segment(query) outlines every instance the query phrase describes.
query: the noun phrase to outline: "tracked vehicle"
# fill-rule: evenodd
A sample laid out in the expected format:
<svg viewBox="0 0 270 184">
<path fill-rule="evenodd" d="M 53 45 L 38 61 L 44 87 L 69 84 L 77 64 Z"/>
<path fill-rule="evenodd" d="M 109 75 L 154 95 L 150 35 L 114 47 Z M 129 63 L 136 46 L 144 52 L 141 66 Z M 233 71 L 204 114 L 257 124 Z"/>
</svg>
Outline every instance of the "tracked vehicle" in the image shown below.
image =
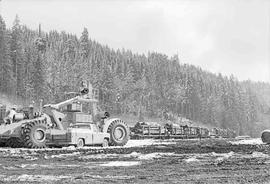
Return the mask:
<svg viewBox="0 0 270 184">
<path fill-rule="evenodd" d="M 129 141 L 129 128 L 125 122 L 117 118 L 109 118 L 109 113 L 100 111 L 98 105 L 97 90 L 92 88 L 91 84 L 88 84 L 85 88 L 81 89 L 79 93 L 70 93 L 73 97 L 56 104 L 48 104 L 43 106 L 42 112 L 34 113 L 31 108 L 25 111 L 17 112 L 13 116 L 11 121 L 6 121 L 0 125 L 0 141 L 9 147 L 44 148 L 48 146 L 53 146 L 76 145 L 80 147 L 86 145 L 101 145 L 106 146 L 106 144 L 113 146 L 123 146 Z"/>
</svg>

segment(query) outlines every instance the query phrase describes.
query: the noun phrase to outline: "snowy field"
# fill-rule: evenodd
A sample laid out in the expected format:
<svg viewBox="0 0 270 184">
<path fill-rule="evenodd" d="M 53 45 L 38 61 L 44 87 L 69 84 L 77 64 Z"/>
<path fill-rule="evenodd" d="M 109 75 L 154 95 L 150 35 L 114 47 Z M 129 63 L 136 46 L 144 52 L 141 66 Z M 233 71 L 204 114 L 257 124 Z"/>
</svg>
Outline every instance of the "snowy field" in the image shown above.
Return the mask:
<svg viewBox="0 0 270 184">
<path fill-rule="evenodd" d="M 265 145 L 258 139 L 228 141 L 224 140 L 168 140 L 163 141 L 147 139 L 148 140 L 132 140 L 124 147 L 111 147 L 106 149 L 99 147 L 88 147 L 81 149 L 77 149 L 73 147 L 42 149 L 44 150 L 0 148 L 0 182 L 7 183 L 165 183 L 198 183 L 257 183 L 254 181 L 266 182 L 270 181 L 270 156 L 268 153 L 268 145 Z"/>
<path fill-rule="evenodd" d="M 176 144 L 177 141 L 172 139 L 173 140 L 161 140 L 149 139 L 146 139 L 142 140 L 129 140 L 127 144 L 124 146 L 111 146 L 106 149 L 128 148 L 137 147 L 141 147 L 155 145 L 161 145 Z M 42 150 L 46 151 L 65 150 L 76 150 L 78 149 L 74 146 L 68 146 L 70 147 L 54 148 L 35 149 L 19 148 L 14 149 L 12 148 L 0 148 L 0 152 L 3 151 L 10 151 L 11 153 L 15 152 L 14 153 L 22 151 L 26 151 L 33 152 Z M 105 149 L 102 147 L 86 146 L 82 148 L 79 149 L 89 150 L 88 149 L 92 150 L 93 149 L 100 149 L 98 150 Z"/>
<path fill-rule="evenodd" d="M 259 145 L 264 144 L 261 139 L 262 138 L 252 138 L 254 139 L 241 140 L 231 141 L 231 143 L 236 145 L 243 144 L 255 145 Z"/>
</svg>

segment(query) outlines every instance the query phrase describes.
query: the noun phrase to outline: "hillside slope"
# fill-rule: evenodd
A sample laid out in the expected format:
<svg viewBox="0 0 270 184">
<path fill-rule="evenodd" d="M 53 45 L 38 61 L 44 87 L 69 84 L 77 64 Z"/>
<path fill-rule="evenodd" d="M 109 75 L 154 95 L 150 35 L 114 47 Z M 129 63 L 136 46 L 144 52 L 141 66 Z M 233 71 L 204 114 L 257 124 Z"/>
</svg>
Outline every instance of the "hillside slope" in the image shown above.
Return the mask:
<svg viewBox="0 0 270 184">
<path fill-rule="evenodd" d="M 236 130 L 238 134 L 258 135 L 254 128 L 254 124 L 261 121 L 266 122 L 266 116 L 262 116 L 269 107 L 269 97 L 266 90 L 262 96 L 253 89 L 254 84 L 240 82 L 233 76 L 225 76 L 208 72 L 196 66 L 182 63 L 180 58 L 176 55 L 171 57 L 161 53 L 151 52 L 147 54 L 135 54 L 128 50 L 123 49 L 114 50 L 90 38 L 91 33 L 85 28 L 80 37 L 64 32 L 53 31 L 40 33 L 21 25 L 17 16 L 11 29 L 6 28 L 4 20 L 0 17 L 0 92 L 21 99 L 25 99 L 25 103 L 35 101 L 37 105 L 40 97 L 47 103 L 61 102 L 66 92 L 78 90 L 79 82 L 84 79 L 90 81 L 94 87 L 99 89 L 100 107 L 118 116 L 127 114 L 138 118 L 163 119 L 165 114 L 187 118 L 200 123 L 223 128 L 230 128 Z M 270 84 L 259 84 L 265 86 Z"/>
</svg>

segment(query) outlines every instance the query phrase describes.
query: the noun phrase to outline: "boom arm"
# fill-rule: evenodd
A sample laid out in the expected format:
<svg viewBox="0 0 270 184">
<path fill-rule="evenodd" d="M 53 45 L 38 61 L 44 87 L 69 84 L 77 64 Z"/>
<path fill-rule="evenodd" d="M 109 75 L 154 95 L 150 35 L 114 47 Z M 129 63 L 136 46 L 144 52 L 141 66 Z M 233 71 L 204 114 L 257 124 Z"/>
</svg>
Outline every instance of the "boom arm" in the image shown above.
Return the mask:
<svg viewBox="0 0 270 184">
<path fill-rule="evenodd" d="M 60 108 L 68 105 L 71 104 L 78 102 L 92 103 L 96 103 L 99 102 L 95 99 L 92 99 L 86 98 L 82 96 L 77 96 L 75 97 L 70 99 L 56 104 L 50 104 L 44 105 L 44 108 L 49 107 L 55 109 L 60 109 Z"/>
</svg>

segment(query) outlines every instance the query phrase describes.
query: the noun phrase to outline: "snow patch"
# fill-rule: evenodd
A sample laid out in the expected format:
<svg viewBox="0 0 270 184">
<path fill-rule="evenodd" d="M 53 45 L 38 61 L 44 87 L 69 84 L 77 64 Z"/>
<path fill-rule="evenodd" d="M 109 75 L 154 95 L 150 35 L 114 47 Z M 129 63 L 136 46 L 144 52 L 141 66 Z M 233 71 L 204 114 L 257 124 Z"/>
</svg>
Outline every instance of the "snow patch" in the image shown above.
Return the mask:
<svg viewBox="0 0 270 184">
<path fill-rule="evenodd" d="M 137 152 L 133 152 L 129 154 L 125 154 L 124 157 L 128 158 L 132 157 L 132 158 L 136 157 L 137 158 L 143 154 Z"/>
<path fill-rule="evenodd" d="M 46 181 L 58 181 L 63 179 L 67 179 L 71 177 L 70 176 L 66 176 L 60 175 L 61 176 L 49 175 L 34 175 L 22 174 L 24 175 L 19 175 L 7 176 L 4 178 L 1 177 L 0 180 L 4 181 L 8 181 L 17 182 L 17 181 L 22 182 L 29 182 Z"/>
<path fill-rule="evenodd" d="M 193 162 L 198 162 L 199 160 L 195 157 L 190 157 L 190 158 L 183 160 L 188 163 Z"/>
<path fill-rule="evenodd" d="M 83 155 L 78 158 L 81 159 L 109 159 L 107 158 L 114 159 L 118 159 L 129 158 L 139 160 L 152 160 L 158 158 L 169 156 L 173 156 L 178 154 L 172 153 L 164 153 L 158 152 L 154 153 L 144 154 L 136 152 L 133 152 L 129 154 L 103 154 L 87 155 Z"/>
<path fill-rule="evenodd" d="M 257 139 L 250 139 L 244 140 L 234 141 L 230 141 L 231 144 L 237 145 L 244 144 L 253 145 L 257 145 L 264 144 L 260 138 L 255 138 Z"/>
<path fill-rule="evenodd" d="M 69 147 L 55 148 L 48 148 L 38 149 L 18 148 L 0 148 L 0 154 L 4 156 L 20 157 L 22 156 L 29 155 L 33 156 L 34 155 L 39 155 L 39 152 L 45 151 L 48 152 L 60 151 L 67 150 L 75 150 L 73 151 L 79 150 L 76 147 L 72 146 L 67 146 Z M 141 147 L 153 145 L 163 145 L 176 144 L 176 142 L 174 139 L 164 140 L 145 139 L 143 140 L 129 140 L 127 144 L 124 146 L 111 146 L 105 149 L 125 148 L 126 147 Z M 105 148 L 101 147 L 98 147 L 86 146 L 84 147 L 79 149 L 80 150 L 101 150 Z M 35 160 L 37 158 L 27 158 L 25 159 L 31 159 Z M 64 156 L 64 155 L 65 154 L 61 155 Z"/>
<path fill-rule="evenodd" d="M 142 140 L 129 140 L 128 143 L 123 147 L 139 147 L 143 146 L 152 145 L 154 144 L 154 140 L 152 139 L 146 139 Z"/>
<path fill-rule="evenodd" d="M 152 145 L 158 145 L 162 144 L 163 145 L 176 144 L 176 142 L 172 140 L 164 140 L 160 141 L 162 140 L 146 139 L 142 139 L 144 140 L 129 140 L 127 144 L 123 147 L 140 147 Z"/>
<path fill-rule="evenodd" d="M 150 160 L 163 157 L 166 156 L 171 156 L 175 154 L 176 153 L 152 153 L 148 154 L 143 154 L 138 157 L 139 160 Z"/>
<path fill-rule="evenodd" d="M 234 155 L 234 152 L 230 151 L 232 152 L 226 153 L 218 153 L 212 152 L 211 155 L 217 157 L 229 158 Z"/>
<path fill-rule="evenodd" d="M 44 165 L 38 164 L 22 164 L 18 166 L 15 167 L 17 167 L 27 169 L 45 168 L 54 168 L 52 169 L 61 168 L 71 168 L 82 167 L 79 165 L 72 165 L 64 164 L 66 165 L 62 164 L 47 164 L 49 165 L 42 164 Z"/>
<path fill-rule="evenodd" d="M 83 175 L 75 177 L 75 179 L 82 179 L 86 178 L 99 179 L 117 179 L 122 180 L 135 178 L 135 176 L 128 175 L 127 177 L 127 175 L 123 175 L 119 176 L 120 175 L 113 176 L 107 175 L 103 176 L 99 175 Z"/>
<path fill-rule="evenodd" d="M 126 167 L 131 166 L 140 165 L 140 162 L 138 161 L 110 161 L 112 162 L 108 162 L 106 163 L 100 164 L 100 166 L 115 167 Z"/>
<path fill-rule="evenodd" d="M 217 160 L 217 163 L 223 162 L 223 161 L 228 159 L 232 157 L 235 153 L 231 151 L 232 152 L 226 153 L 218 153 L 212 152 L 211 155 L 218 158 L 215 159 L 216 162 Z"/>
<path fill-rule="evenodd" d="M 124 155 L 123 157 L 130 158 L 130 157 L 132 158 L 136 158 L 140 160 L 150 160 L 163 157 L 167 156 L 171 156 L 176 154 L 174 153 L 161 153 L 157 152 L 155 153 L 143 154 L 135 152 L 132 152 L 132 153 Z"/>
<path fill-rule="evenodd" d="M 257 158 L 269 158 L 269 155 L 267 154 L 265 154 L 261 152 L 253 152 L 252 155 L 252 157 Z"/>
<path fill-rule="evenodd" d="M 151 160 L 156 158 L 160 158 L 162 156 L 157 153 L 150 153 L 148 154 L 144 154 L 138 155 L 138 159 L 141 160 Z"/>
<path fill-rule="evenodd" d="M 38 158 L 37 157 L 33 157 L 29 156 L 30 157 L 25 157 L 25 159 L 31 161 L 38 160 Z"/>
<path fill-rule="evenodd" d="M 51 158 L 64 158 L 74 156 L 80 155 L 80 152 L 74 152 L 72 153 L 63 154 L 55 155 L 51 155 Z"/>
<path fill-rule="evenodd" d="M 93 155 L 84 155 L 79 157 L 79 159 L 98 159 L 113 158 L 117 158 L 121 155 L 117 154 L 95 154 Z"/>
</svg>

